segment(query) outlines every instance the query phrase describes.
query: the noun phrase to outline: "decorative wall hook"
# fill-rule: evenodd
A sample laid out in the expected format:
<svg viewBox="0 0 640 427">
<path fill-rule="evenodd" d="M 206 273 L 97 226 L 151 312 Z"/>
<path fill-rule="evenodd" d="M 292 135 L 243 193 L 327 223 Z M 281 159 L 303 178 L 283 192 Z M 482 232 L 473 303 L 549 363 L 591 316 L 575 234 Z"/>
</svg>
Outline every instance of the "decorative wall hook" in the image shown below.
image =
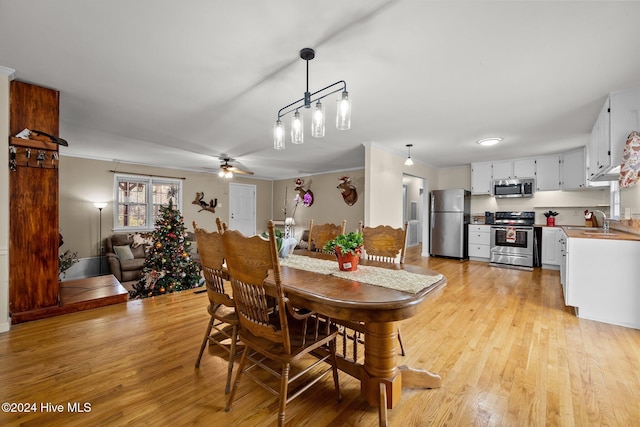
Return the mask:
<svg viewBox="0 0 640 427">
<path fill-rule="evenodd" d="M 204 210 L 214 213 L 215 213 L 215 208 L 217 205 L 217 198 L 213 199 L 208 203 L 204 201 L 204 192 L 196 192 L 196 196 L 194 201 L 191 203 L 194 204 L 198 205 L 202 208 L 197 212 Z"/>
</svg>

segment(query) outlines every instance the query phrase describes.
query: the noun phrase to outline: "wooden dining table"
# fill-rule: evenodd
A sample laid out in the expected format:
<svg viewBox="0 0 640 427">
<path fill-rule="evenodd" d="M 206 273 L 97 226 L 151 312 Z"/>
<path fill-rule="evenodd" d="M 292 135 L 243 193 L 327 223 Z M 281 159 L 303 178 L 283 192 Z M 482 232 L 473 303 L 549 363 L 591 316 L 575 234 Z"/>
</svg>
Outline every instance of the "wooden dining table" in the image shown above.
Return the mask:
<svg viewBox="0 0 640 427">
<path fill-rule="evenodd" d="M 364 363 L 344 359 L 338 361 L 339 369 L 360 380 L 362 395 L 369 404 L 380 408 L 380 413 L 386 420 L 386 409 L 392 409 L 399 401 L 402 394 L 402 388 L 439 388 L 441 383 L 440 376 L 427 370 L 405 366 L 398 366 L 396 345 L 397 339 L 397 321 L 408 319 L 422 311 L 430 293 L 446 285 L 446 279 L 441 274 L 438 280 L 415 293 L 370 284 L 282 265 L 281 270 L 282 283 L 287 296 L 294 305 L 308 309 L 330 318 L 337 323 L 345 322 L 346 325 L 362 325 L 364 333 Z M 360 265 L 379 267 L 392 270 L 403 270 L 421 275 L 438 276 L 437 272 L 421 266 L 384 263 L 360 259 Z M 305 255 L 315 258 L 335 260 L 335 256 L 321 253 L 310 253 L 295 250 L 294 254 Z M 266 282 L 274 281 L 270 275 Z"/>
</svg>

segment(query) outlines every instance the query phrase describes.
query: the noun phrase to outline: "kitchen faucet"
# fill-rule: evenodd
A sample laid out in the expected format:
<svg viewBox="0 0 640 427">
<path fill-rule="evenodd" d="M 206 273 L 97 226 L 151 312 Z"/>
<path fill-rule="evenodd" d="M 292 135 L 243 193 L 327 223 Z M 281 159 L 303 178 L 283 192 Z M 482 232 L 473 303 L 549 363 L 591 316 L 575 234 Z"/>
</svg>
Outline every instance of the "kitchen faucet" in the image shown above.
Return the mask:
<svg viewBox="0 0 640 427">
<path fill-rule="evenodd" d="M 609 231 L 609 223 L 606 216 L 605 212 L 604 212 L 600 210 L 595 210 L 592 212 L 598 212 L 602 214 L 603 218 L 603 223 L 602 228 L 605 233 Z"/>
</svg>

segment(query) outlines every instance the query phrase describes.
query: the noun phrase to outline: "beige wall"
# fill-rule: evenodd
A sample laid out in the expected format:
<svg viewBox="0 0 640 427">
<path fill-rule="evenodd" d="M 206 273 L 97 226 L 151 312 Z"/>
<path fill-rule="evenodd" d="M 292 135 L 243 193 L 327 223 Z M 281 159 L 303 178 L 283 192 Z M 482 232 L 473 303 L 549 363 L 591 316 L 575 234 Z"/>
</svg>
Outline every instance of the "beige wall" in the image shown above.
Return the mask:
<svg viewBox="0 0 640 427">
<path fill-rule="evenodd" d="M 303 189 L 312 191 L 314 195 L 314 203 L 306 208 L 301 202 L 295 211 L 294 219 L 296 223 L 295 232 L 297 238 L 303 231 L 309 227 L 309 222 L 312 218 L 315 223 L 331 223 L 338 224 L 346 218 L 346 231 L 352 231 L 358 228 L 358 223 L 364 219 L 365 194 L 364 181 L 364 169 L 354 170 L 326 174 L 298 177 L 304 180 Z M 286 195 L 287 204 L 286 209 L 288 218 L 292 216 L 295 204 L 294 199 L 296 194 L 294 190 L 295 186 L 294 179 L 273 181 L 273 220 L 284 220 L 283 209 Z M 354 205 L 350 206 L 345 203 L 338 187 L 340 177 L 348 176 L 356 187 L 358 192 L 358 200 Z"/>
<path fill-rule="evenodd" d="M 466 165 L 464 166 L 438 169 L 438 183 L 437 189 L 457 189 L 462 188 L 470 191 L 471 183 L 471 165 Z"/>
<path fill-rule="evenodd" d="M 60 181 L 60 226 L 65 243 L 61 250 L 78 251 L 79 258 L 98 256 L 98 235 L 99 213 L 92 203 L 98 201 L 108 202 L 102 213 L 102 235 L 104 239 L 113 233 L 113 214 L 114 174 L 109 170 L 116 170 L 122 173 L 132 173 L 146 175 L 185 178 L 183 182 L 183 202 L 181 210 L 187 230 L 192 230 L 192 223 L 195 219 L 199 226 L 213 231 L 216 229 L 215 218 L 219 216 L 224 221 L 228 223 L 229 215 L 228 182 L 211 173 L 201 173 L 133 165 L 61 156 L 59 177 Z M 256 185 L 257 220 L 258 230 L 271 217 L 272 186 L 271 181 L 234 177 L 231 182 L 250 184 Z M 206 201 L 217 198 L 219 206 L 214 214 L 208 211 L 199 211 L 199 206 L 191 203 L 195 198 L 196 192 L 204 192 Z"/>
<path fill-rule="evenodd" d="M 411 166 L 404 166 L 405 157 L 404 153 L 389 152 L 373 143 L 365 143 L 365 196 L 367 200 L 365 207 L 365 224 L 369 226 L 388 225 L 395 227 L 403 227 L 403 202 L 402 198 L 403 184 L 406 176 L 422 179 L 423 195 L 421 199 L 422 204 L 419 209 L 423 215 L 421 241 L 428 242 L 428 203 L 428 195 L 431 189 L 438 189 L 438 169 L 418 162 Z M 422 254 L 428 256 L 428 245 L 423 245 Z"/>
<path fill-rule="evenodd" d="M 9 305 L 9 203 L 9 170 L 8 166 L 9 160 L 8 150 L 5 145 L 0 151 L 0 192 L 0 332 L 4 332 L 10 330 Z M 2 67 L 0 67 L 0 134 L 6 142 L 9 135 L 9 92 L 10 82 L 13 78 L 14 74 L 14 70 Z"/>
<path fill-rule="evenodd" d="M 621 218 L 624 218 L 625 208 L 630 208 L 632 217 L 632 219 L 640 219 L 640 184 L 633 185 L 635 186 L 622 189 L 620 191 L 621 208 L 620 213 Z"/>
</svg>

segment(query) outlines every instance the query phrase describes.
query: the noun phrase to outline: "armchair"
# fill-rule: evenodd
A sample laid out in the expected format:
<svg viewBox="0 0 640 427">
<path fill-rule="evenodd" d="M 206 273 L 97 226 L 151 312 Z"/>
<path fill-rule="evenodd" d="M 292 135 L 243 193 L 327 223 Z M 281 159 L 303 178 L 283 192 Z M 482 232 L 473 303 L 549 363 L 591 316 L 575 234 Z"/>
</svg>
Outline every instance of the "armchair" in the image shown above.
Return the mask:
<svg viewBox="0 0 640 427">
<path fill-rule="evenodd" d="M 119 282 L 136 281 L 142 277 L 142 271 L 146 257 L 145 249 L 148 246 L 144 244 L 134 246 L 133 235 L 125 233 L 116 233 L 106 239 L 106 257 L 110 271 L 116 278 Z"/>
</svg>

